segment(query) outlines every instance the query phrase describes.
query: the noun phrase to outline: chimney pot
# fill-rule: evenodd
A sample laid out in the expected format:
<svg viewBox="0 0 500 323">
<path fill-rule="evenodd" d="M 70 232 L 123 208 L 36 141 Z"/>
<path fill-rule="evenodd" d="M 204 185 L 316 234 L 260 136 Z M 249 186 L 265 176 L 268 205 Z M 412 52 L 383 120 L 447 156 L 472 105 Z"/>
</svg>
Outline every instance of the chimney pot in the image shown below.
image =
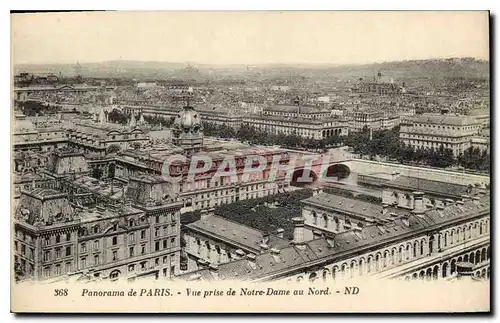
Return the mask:
<svg viewBox="0 0 500 323">
<path fill-rule="evenodd" d="M 322 232 L 317 230 L 313 230 L 313 235 L 314 239 L 318 239 L 318 238 L 322 237 Z"/>
<path fill-rule="evenodd" d="M 270 249 L 271 253 L 271 254 L 276 255 L 280 254 L 280 250 L 276 248 L 272 248 Z"/>
<path fill-rule="evenodd" d="M 419 191 L 415 191 L 417 192 L 413 192 L 414 204 L 413 212 L 417 214 L 423 213 L 426 211 L 426 207 L 424 203 L 423 202 L 423 197 L 424 193 Z"/>
<path fill-rule="evenodd" d="M 454 200 L 449 198 L 448 198 L 444 200 L 445 202 L 445 206 L 448 206 L 454 204 Z"/>
<path fill-rule="evenodd" d="M 300 245 L 304 243 L 304 218 L 302 217 L 296 217 L 292 219 L 292 222 L 294 226 L 293 237 L 293 243 L 297 245 Z"/>
</svg>

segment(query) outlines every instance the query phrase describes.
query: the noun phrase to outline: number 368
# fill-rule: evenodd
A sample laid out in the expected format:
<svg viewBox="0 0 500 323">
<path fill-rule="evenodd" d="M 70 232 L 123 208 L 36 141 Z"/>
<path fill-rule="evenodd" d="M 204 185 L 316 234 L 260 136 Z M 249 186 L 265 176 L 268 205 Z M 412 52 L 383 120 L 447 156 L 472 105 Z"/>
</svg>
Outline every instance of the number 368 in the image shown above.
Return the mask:
<svg viewBox="0 0 500 323">
<path fill-rule="evenodd" d="M 54 296 L 68 296 L 68 289 L 55 289 L 54 292 Z"/>
</svg>

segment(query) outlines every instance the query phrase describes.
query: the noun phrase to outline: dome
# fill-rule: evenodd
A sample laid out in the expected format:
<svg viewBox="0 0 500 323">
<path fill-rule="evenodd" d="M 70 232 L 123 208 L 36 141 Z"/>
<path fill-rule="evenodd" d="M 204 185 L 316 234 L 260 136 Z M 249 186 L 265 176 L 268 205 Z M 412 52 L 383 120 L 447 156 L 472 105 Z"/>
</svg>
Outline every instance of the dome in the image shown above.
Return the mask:
<svg viewBox="0 0 500 323">
<path fill-rule="evenodd" d="M 201 128 L 201 118 L 198 112 L 192 107 L 186 105 L 183 110 L 179 112 L 175 118 L 174 123 L 174 127 L 185 130 L 191 130 L 189 129 L 197 130 Z"/>
</svg>

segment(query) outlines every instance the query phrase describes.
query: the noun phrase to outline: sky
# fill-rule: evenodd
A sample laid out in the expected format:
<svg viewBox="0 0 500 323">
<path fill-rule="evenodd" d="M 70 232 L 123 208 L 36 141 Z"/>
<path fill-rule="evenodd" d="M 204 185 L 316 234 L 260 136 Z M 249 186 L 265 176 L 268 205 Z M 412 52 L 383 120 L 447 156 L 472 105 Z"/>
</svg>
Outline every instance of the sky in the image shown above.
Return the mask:
<svg viewBox="0 0 500 323">
<path fill-rule="evenodd" d="M 14 64 L 43 63 L 68 63 L 72 64 L 113 60 L 163 61 L 170 62 L 191 62 L 209 64 L 268 64 L 273 63 L 296 64 L 360 64 L 376 62 L 431 58 L 470 57 L 489 60 L 489 18 L 487 12 L 394 12 L 330 12 L 326 11 L 250 12 L 158 12 L 111 12 L 15 14 L 11 15 L 11 51 Z"/>
</svg>

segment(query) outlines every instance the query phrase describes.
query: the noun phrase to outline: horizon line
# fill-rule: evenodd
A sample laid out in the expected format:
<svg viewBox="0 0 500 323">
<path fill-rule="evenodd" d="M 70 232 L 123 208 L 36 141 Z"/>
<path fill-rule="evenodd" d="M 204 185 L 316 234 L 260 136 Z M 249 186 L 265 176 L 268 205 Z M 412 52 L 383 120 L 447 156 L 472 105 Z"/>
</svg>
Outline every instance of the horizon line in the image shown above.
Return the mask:
<svg viewBox="0 0 500 323">
<path fill-rule="evenodd" d="M 465 59 L 469 58 L 478 61 L 483 61 L 490 62 L 489 58 L 483 58 L 471 56 L 450 56 L 448 57 L 438 57 L 418 58 L 414 58 L 385 61 L 376 61 L 360 63 L 361 62 L 345 63 L 321 62 L 300 62 L 286 63 L 280 62 L 246 63 L 208 63 L 188 61 L 171 61 L 167 60 L 163 61 L 155 60 L 147 60 L 125 59 L 120 58 L 116 59 L 110 59 L 98 61 L 81 62 L 80 60 L 76 60 L 73 62 L 63 62 L 59 63 L 53 62 L 17 63 L 14 63 L 13 66 L 24 65 L 65 65 L 88 64 L 100 64 L 110 62 L 129 62 L 152 63 L 169 63 L 174 64 L 197 65 L 223 65 L 227 66 L 234 65 L 259 66 L 270 65 L 323 65 L 338 66 L 361 65 L 391 63 L 415 61 L 436 60 Z"/>
</svg>

